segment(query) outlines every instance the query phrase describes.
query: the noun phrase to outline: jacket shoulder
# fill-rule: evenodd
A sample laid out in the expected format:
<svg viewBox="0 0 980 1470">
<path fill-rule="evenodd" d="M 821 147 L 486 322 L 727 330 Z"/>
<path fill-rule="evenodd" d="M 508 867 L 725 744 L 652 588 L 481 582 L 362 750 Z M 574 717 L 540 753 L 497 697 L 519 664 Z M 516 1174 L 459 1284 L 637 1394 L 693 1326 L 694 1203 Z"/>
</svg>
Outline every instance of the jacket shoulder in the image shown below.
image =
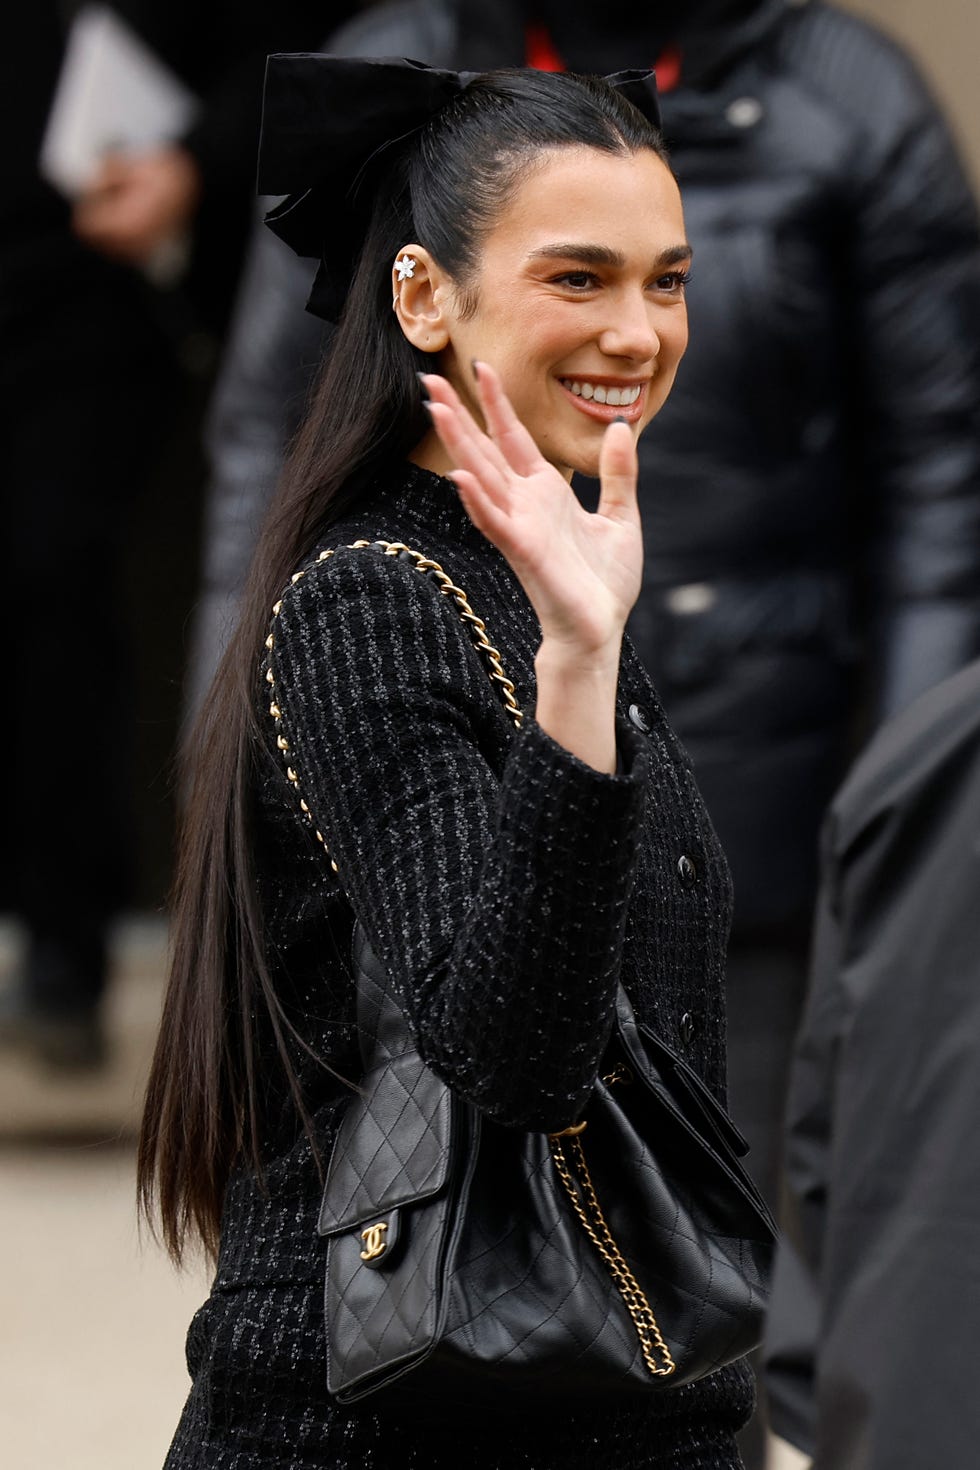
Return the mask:
<svg viewBox="0 0 980 1470">
<path fill-rule="evenodd" d="M 864 833 L 891 812 L 907 808 L 938 783 L 945 786 L 954 763 L 980 764 L 980 659 L 928 690 L 889 722 L 877 733 L 856 763 L 832 803 L 829 828 L 834 852 L 840 857 L 859 842 Z"/>
<path fill-rule="evenodd" d="M 452 54 L 455 34 L 453 19 L 447 5 L 426 0 L 391 0 L 348 22 L 330 36 L 328 50 L 339 55 L 358 56 L 406 56 L 435 65 L 447 65 Z"/>
<path fill-rule="evenodd" d="M 807 0 L 779 31 L 775 61 L 779 69 L 792 73 L 797 83 L 819 97 L 825 106 L 850 119 L 861 132 L 887 134 L 908 127 L 918 114 L 937 114 L 936 105 L 919 69 L 904 47 L 870 22 L 836 8 L 822 0 Z"/>
<path fill-rule="evenodd" d="M 347 623 L 363 615 L 359 605 L 366 602 L 396 609 L 408 601 L 431 599 L 443 602 L 429 578 L 420 573 L 413 558 L 387 554 L 373 543 L 364 546 L 365 537 L 339 528 L 328 547 L 319 549 L 293 575 L 277 601 L 272 613 L 280 620 L 328 608 L 338 623 Z"/>
</svg>

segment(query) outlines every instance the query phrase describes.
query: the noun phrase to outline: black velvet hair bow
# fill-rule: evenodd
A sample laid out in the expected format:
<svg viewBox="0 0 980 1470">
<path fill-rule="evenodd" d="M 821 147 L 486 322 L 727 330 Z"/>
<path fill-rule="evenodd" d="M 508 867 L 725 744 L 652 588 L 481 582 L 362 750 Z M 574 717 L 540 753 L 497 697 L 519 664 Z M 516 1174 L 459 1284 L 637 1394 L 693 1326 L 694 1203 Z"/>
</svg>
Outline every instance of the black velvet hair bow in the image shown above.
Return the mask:
<svg viewBox="0 0 980 1470">
<path fill-rule="evenodd" d="M 320 264 L 307 309 L 328 321 L 336 321 L 342 310 L 371 208 L 370 164 L 409 138 L 480 73 L 450 71 L 403 59 L 365 59 L 301 53 L 271 55 L 267 61 L 257 183 L 259 194 L 286 196 L 264 216 L 269 227 L 300 256 L 319 258 Z M 661 118 L 652 71 L 625 71 L 606 78 L 658 128 Z"/>
</svg>

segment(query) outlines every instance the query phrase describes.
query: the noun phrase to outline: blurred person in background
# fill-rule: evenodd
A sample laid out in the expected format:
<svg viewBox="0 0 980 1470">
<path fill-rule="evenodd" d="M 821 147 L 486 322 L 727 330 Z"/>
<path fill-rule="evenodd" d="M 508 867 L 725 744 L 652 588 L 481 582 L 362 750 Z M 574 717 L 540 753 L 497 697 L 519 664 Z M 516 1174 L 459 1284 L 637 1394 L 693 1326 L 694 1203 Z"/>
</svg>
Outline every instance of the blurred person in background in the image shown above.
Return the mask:
<svg viewBox="0 0 980 1470">
<path fill-rule="evenodd" d="M 3 736 L 7 782 L 0 860 L 0 904 L 24 922 L 27 940 L 24 967 L 0 998 L 0 1034 L 55 1067 L 96 1067 L 106 1054 L 100 1004 L 106 982 L 106 924 L 128 896 L 132 864 L 128 754 L 132 736 L 120 572 L 129 515 L 149 467 L 161 448 L 181 391 L 179 341 L 191 328 L 220 333 L 235 289 L 237 265 L 249 215 L 265 53 L 275 45 L 308 43 L 301 6 L 267 17 L 262 6 L 238 7 L 229 32 L 216 5 L 126 4 L 119 12 L 203 100 L 192 134 L 147 156 L 111 160 L 73 208 L 40 178 L 38 158 L 74 7 L 40 0 L 15 7 L 7 18 L 0 75 L 5 171 L 0 203 L 0 364 L 3 474 L 0 596 L 7 628 L 23 630 L 10 666 L 11 699 Z M 188 226 L 195 230 L 189 272 L 179 295 L 155 294 L 138 269 L 159 241 Z"/>
<path fill-rule="evenodd" d="M 787 1180 L 820 1305 L 811 1340 L 794 1357 L 769 1365 L 776 1385 L 789 1375 L 788 1395 L 798 1411 L 783 1432 L 823 1470 L 925 1470 L 974 1464 L 980 1437 L 980 1400 L 975 1387 L 976 1344 L 980 1322 L 980 1154 L 976 1146 L 980 1077 L 980 662 L 975 662 L 915 701 L 873 739 L 833 802 L 824 833 L 824 861 L 810 990 L 791 1076 L 787 1154 Z"/>
<path fill-rule="evenodd" d="M 595 72 L 655 63 L 672 163 L 683 189 L 695 258 L 690 300 L 691 345 L 671 401 L 641 445 L 641 492 L 647 515 L 645 584 L 630 630 L 687 749 L 734 874 L 736 905 L 728 984 L 730 1108 L 751 1142 L 753 1170 L 771 1202 L 779 1202 L 780 1132 L 791 1044 L 802 1005 L 822 814 L 862 733 L 980 651 L 980 239 L 974 202 L 945 123 L 909 57 L 872 27 L 818 0 L 699 0 L 618 12 L 613 25 L 579 0 L 480 5 L 471 0 L 412 0 L 381 6 L 330 38 L 327 50 L 411 56 L 434 64 L 477 68 L 511 64 Z M 268 239 L 254 248 L 211 423 L 212 482 L 191 702 L 207 684 L 228 630 L 277 464 L 302 410 L 323 327 L 302 311 L 313 271 Z M 750 1466 L 761 1463 L 761 1432 L 744 1449 Z M 685 1024 L 692 1045 L 703 1018 L 691 1013 Z"/>
<path fill-rule="evenodd" d="M 201 100 L 200 115 L 186 135 L 157 149 L 109 155 L 74 208 L 73 224 L 76 235 L 103 255 L 138 267 L 146 265 L 160 244 L 190 228 L 194 243 L 182 289 L 198 320 L 222 332 L 235 297 L 254 196 L 254 167 L 266 54 L 273 49 L 304 48 L 321 38 L 323 6 L 312 0 L 282 0 L 274 7 L 257 0 L 243 0 L 230 13 L 217 4 L 161 4 L 159 0 L 116 0 L 112 7 Z M 339 10 L 349 13 L 358 7 L 350 3 Z"/>
</svg>

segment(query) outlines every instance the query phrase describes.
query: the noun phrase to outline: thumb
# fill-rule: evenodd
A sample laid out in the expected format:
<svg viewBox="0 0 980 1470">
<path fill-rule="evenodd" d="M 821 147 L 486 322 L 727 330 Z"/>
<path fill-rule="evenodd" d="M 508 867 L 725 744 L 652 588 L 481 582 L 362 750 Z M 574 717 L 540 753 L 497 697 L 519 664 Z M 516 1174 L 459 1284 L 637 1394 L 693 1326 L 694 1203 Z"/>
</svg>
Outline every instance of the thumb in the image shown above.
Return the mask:
<svg viewBox="0 0 980 1470">
<path fill-rule="evenodd" d="M 633 522 L 639 521 L 637 498 L 638 459 L 633 433 L 624 419 L 616 419 L 607 428 L 601 444 L 599 461 L 600 494 L 598 513 L 614 520 Z"/>
</svg>

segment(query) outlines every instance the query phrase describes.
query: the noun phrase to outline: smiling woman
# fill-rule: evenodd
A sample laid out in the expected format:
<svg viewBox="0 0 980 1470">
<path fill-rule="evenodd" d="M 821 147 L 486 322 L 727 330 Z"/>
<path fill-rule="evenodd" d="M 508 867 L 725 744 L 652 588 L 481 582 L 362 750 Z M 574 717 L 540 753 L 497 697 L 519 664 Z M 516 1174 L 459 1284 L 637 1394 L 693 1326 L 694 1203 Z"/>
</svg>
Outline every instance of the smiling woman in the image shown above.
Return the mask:
<svg viewBox="0 0 980 1470">
<path fill-rule="evenodd" d="M 639 1020 L 659 1034 L 718 1127 L 724 1075 L 722 977 L 730 901 L 728 874 L 685 758 L 623 633 L 643 569 L 634 443 L 667 396 L 688 338 L 684 295 L 689 257 L 680 200 L 662 148 L 651 82 L 635 73 L 602 81 L 519 72 L 461 76 L 405 64 L 305 56 L 270 59 L 260 187 L 289 193 L 269 221 L 293 247 L 322 261 L 311 307 L 340 321 L 317 392 L 256 554 L 240 624 L 190 745 L 191 782 L 174 909 L 173 965 L 141 1138 L 141 1193 L 175 1257 L 195 1238 L 217 1255 L 216 1285 L 187 1338 L 193 1388 L 167 1463 L 171 1470 L 522 1470 L 736 1470 L 735 1431 L 751 1411 L 751 1378 L 731 1351 L 664 1387 L 652 1376 L 630 1402 L 559 1388 L 548 1412 L 529 1418 L 488 1380 L 481 1417 L 450 1401 L 400 1400 L 341 1404 L 325 1391 L 324 1252 L 316 1233 L 323 1164 L 334 1148 L 360 1066 L 350 952 L 355 929 L 377 958 L 417 1054 L 488 1132 L 573 1133 L 605 1084 L 623 1077 L 603 1063 L 626 993 Z M 419 1248 L 408 1211 L 408 1244 L 389 1220 L 364 1230 L 367 1269 Z M 545 1339 L 557 1317 L 545 1270 L 528 1308 Z M 574 470 L 600 477 L 599 511 L 587 515 L 569 487 Z M 330 1173 L 349 1159 L 342 1142 Z"/>
<path fill-rule="evenodd" d="M 440 354 L 440 368 L 470 410 L 477 411 L 469 363 L 478 359 L 492 363 L 505 383 L 510 403 L 546 458 L 569 478 L 574 470 L 596 475 L 602 430 L 618 413 L 640 432 L 664 403 L 688 340 L 683 271 L 676 268 L 689 262 L 678 186 L 662 158 L 649 149 L 610 156 L 593 148 L 568 146 L 543 151 L 521 177 L 482 246 L 478 276 L 461 302 L 451 277 L 422 245 L 405 245 L 418 264 L 410 280 L 396 285 L 395 309 L 406 337 L 423 351 Z M 433 435 L 412 457 L 439 473 L 449 467 Z"/>
</svg>

